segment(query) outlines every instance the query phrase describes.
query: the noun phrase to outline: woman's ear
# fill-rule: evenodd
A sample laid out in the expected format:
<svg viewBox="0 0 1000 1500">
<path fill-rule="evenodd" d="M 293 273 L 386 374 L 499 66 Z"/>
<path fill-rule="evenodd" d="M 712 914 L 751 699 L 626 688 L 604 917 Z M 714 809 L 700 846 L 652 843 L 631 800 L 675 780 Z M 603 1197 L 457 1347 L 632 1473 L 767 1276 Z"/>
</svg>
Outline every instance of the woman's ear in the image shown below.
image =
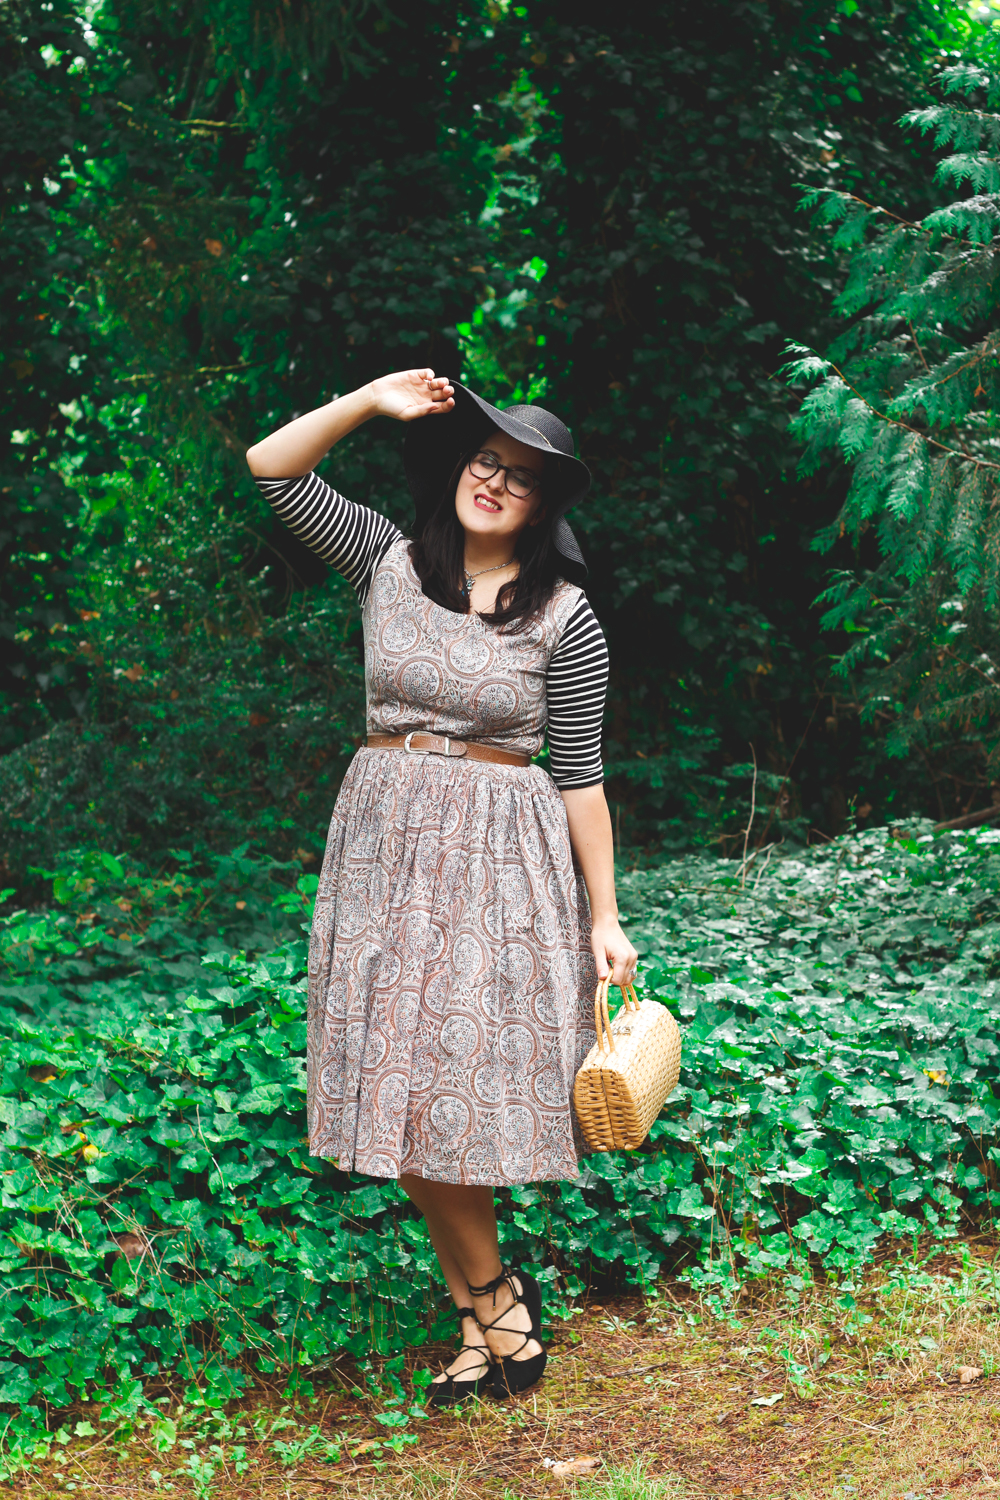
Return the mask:
<svg viewBox="0 0 1000 1500">
<path fill-rule="evenodd" d="M 539 525 L 546 517 L 547 513 L 547 509 L 543 504 L 527 524 L 532 527 Z"/>
</svg>

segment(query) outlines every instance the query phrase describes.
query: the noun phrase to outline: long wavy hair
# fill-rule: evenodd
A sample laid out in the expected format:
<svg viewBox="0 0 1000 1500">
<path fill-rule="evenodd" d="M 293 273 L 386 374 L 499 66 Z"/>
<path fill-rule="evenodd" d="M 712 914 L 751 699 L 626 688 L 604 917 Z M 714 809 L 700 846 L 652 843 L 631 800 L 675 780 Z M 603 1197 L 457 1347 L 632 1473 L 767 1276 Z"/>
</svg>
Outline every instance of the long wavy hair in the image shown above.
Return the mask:
<svg viewBox="0 0 1000 1500">
<path fill-rule="evenodd" d="M 458 613 L 468 613 L 471 607 L 462 587 L 464 580 L 464 531 L 455 509 L 457 485 L 472 453 L 479 450 L 470 450 L 455 467 L 435 508 L 428 517 L 418 536 L 410 543 L 409 554 L 426 596 L 443 607 Z M 552 595 L 559 570 L 559 555 L 554 545 L 551 524 L 543 520 L 537 526 L 526 525 L 517 536 L 514 554 L 520 565 L 517 577 L 503 585 L 498 593 L 494 611 L 481 617 L 489 624 L 506 627 L 512 632 L 524 629 L 545 607 Z"/>
</svg>

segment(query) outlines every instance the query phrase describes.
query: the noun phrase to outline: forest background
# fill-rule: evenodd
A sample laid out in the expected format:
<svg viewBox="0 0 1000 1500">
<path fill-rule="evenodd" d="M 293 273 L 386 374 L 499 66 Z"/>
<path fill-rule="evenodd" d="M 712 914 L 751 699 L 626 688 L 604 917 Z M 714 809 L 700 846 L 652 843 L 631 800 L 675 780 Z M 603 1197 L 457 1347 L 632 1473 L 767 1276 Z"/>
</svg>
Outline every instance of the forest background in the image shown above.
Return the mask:
<svg viewBox="0 0 1000 1500">
<path fill-rule="evenodd" d="M 605 748 L 619 845 L 670 851 L 706 842 L 731 853 L 747 818 L 754 758 L 760 768 L 757 833 L 803 840 L 919 812 L 944 821 L 992 804 L 995 702 L 979 698 L 956 717 L 927 712 L 929 669 L 906 675 L 898 640 L 877 662 L 894 680 L 875 683 L 871 661 L 837 673 L 857 620 L 824 629 L 817 599 L 833 568 L 855 580 L 873 576 L 887 547 L 866 518 L 844 527 L 845 459 L 799 471 L 803 437 L 789 428 L 806 386 L 782 375 L 788 342 L 823 351 L 846 320 L 834 304 L 850 255 L 802 204 L 804 188 L 850 194 L 915 221 L 946 201 L 931 144 L 899 118 L 933 101 L 941 68 L 975 49 L 978 22 L 963 8 L 935 2 L 623 5 L 610 31 L 599 7 L 435 1 L 417 10 L 374 0 L 343 5 L 12 2 L 3 9 L 3 431 L 0 435 L 0 636 L 0 847 L 13 884 L 69 847 L 96 845 L 158 857 L 177 846 L 223 849 L 249 836 L 276 857 L 316 859 L 339 780 L 364 727 L 360 627 L 353 596 L 268 513 L 243 465 L 244 447 L 289 418 L 388 369 L 428 363 L 500 402 L 540 398 L 567 420 L 595 477 L 590 499 L 573 519 L 591 564 L 588 591 L 609 638 L 613 670 Z M 398 429 L 379 421 L 344 443 L 325 472 L 350 497 L 409 522 Z M 946 560 L 932 560 L 939 601 L 960 593 Z M 911 578 L 894 584 L 904 614 Z"/>
<path fill-rule="evenodd" d="M 246 473 L 245 447 L 292 416 L 390 369 L 429 364 L 500 402 L 539 398 L 568 421 L 595 482 L 574 517 L 614 667 L 604 741 L 624 914 L 642 960 L 641 984 L 685 1023 L 682 1082 L 640 1151 L 591 1156 L 577 1181 L 499 1191 L 504 1255 L 536 1267 L 553 1317 L 595 1284 L 653 1283 L 666 1267 L 726 1306 L 746 1279 L 780 1276 L 793 1301 L 820 1264 L 848 1319 L 876 1246 L 994 1233 L 1000 1201 L 1000 1105 L 994 1093 L 1000 1008 L 1000 855 L 996 830 L 938 826 L 1000 817 L 1000 545 L 996 227 L 1000 221 L 1000 69 L 990 11 L 929 0 L 625 0 L 610 11 L 582 3 L 180 0 L 4 0 L 0 7 L 0 298 L 0 855 L 0 1278 L 0 1462 L 15 1466 L 70 1438 L 51 1413 L 98 1400 L 107 1421 L 137 1421 L 154 1381 L 180 1381 L 220 1406 L 259 1375 L 340 1357 L 385 1359 L 453 1333 L 427 1236 L 392 1182 L 364 1181 L 304 1153 L 304 931 L 335 790 L 364 729 L 361 628 L 353 593 L 276 522 Z M 373 422 L 344 442 L 323 471 L 351 498 L 409 523 L 399 424 Z M 396 1376 L 385 1429 L 411 1441 Z"/>
</svg>

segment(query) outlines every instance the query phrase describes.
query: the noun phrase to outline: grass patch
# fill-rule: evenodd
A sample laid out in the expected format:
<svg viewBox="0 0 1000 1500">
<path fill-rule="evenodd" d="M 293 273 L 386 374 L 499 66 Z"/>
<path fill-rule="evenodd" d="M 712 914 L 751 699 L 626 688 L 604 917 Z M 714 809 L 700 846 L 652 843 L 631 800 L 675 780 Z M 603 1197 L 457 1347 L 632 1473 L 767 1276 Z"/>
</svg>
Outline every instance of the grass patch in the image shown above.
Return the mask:
<svg viewBox="0 0 1000 1500">
<path fill-rule="evenodd" d="M 928 1241 L 929 1259 L 888 1257 L 869 1269 L 852 1310 L 819 1286 L 792 1307 L 779 1281 L 745 1289 L 722 1318 L 688 1283 L 666 1278 L 651 1296 L 591 1297 L 572 1320 L 550 1324 L 552 1358 L 544 1382 L 517 1401 L 433 1414 L 420 1423 L 419 1442 L 386 1451 L 377 1398 L 356 1386 L 348 1361 L 294 1394 L 264 1382 L 222 1411 L 192 1405 L 165 1394 L 156 1417 L 144 1412 L 114 1431 L 80 1413 L 74 1420 L 96 1429 L 54 1447 L 35 1473 L 15 1481 L 17 1491 L 31 1497 L 173 1495 L 179 1500 L 292 1500 L 317 1494 L 390 1500 L 540 1500 L 544 1496 L 573 1495 L 578 1500 L 677 1500 L 707 1496 L 785 1497 L 789 1500 L 900 1500 L 901 1496 L 988 1495 L 1000 1479 L 1000 1322 L 996 1290 L 996 1241 L 966 1240 L 943 1255 Z M 560 1480 L 544 1464 L 590 1454 L 602 1465 L 592 1477 Z M 412 1375 L 446 1348 L 408 1356 L 400 1374 L 409 1395 L 420 1396 Z M 808 1382 L 791 1378 L 787 1350 L 811 1368 Z"/>
</svg>

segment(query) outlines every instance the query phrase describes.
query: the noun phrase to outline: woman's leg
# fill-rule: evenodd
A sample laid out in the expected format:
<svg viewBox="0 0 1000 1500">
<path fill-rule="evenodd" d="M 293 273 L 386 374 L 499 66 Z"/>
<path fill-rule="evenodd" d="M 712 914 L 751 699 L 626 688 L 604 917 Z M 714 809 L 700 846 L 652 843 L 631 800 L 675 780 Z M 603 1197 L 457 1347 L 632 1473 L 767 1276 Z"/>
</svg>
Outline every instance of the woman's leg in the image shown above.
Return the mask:
<svg viewBox="0 0 1000 1500">
<path fill-rule="evenodd" d="M 530 1315 L 524 1305 L 517 1305 L 509 1286 L 503 1282 L 496 1293 L 473 1299 L 468 1286 L 485 1285 L 501 1273 L 501 1265 L 492 1188 L 451 1184 L 405 1175 L 400 1180 L 401 1186 L 425 1218 L 441 1268 L 456 1306 L 472 1305 L 481 1324 L 488 1324 L 513 1308 L 503 1320 L 505 1328 L 485 1332 L 485 1340 L 496 1356 L 515 1354 L 519 1359 L 540 1353 L 540 1346 L 532 1339 L 522 1348 L 522 1333 L 530 1329 Z M 463 1339 L 471 1341 L 465 1331 L 472 1324 L 463 1324 Z"/>
<path fill-rule="evenodd" d="M 435 1211 L 432 1194 L 423 1190 L 434 1186 L 421 1178 L 405 1174 L 399 1181 L 407 1195 L 424 1216 L 441 1270 L 456 1308 L 469 1307 L 472 1303 L 465 1277 L 449 1246 L 446 1228 Z M 483 1374 L 488 1366 L 487 1357 L 482 1353 L 483 1336 L 476 1319 L 464 1317 L 461 1322 L 462 1346 L 455 1358 L 434 1381 L 441 1384 L 449 1375 L 470 1382 Z M 492 1197 L 490 1193 L 490 1208 L 492 1212 Z M 494 1239 L 496 1234 L 494 1215 Z"/>
<path fill-rule="evenodd" d="M 435 1216 L 427 1194 L 420 1193 L 425 1181 L 418 1177 L 402 1176 L 401 1183 L 402 1188 L 424 1215 L 441 1270 L 456 1308 L 469 1307 L 472 1302 L 464 1275 L 449 1248 L 445 1231 Z M 434 1384 L 441 1383 L 449 1376 L 471 1381 L 482 1375 L 488 1366 L 487 1357 L 482 1353 L 483 1336 L 475 1319 L 466 1317 L 461 1320 L 462 1346 L 455 1358 L 435 1379 Z"/>
</svg>

